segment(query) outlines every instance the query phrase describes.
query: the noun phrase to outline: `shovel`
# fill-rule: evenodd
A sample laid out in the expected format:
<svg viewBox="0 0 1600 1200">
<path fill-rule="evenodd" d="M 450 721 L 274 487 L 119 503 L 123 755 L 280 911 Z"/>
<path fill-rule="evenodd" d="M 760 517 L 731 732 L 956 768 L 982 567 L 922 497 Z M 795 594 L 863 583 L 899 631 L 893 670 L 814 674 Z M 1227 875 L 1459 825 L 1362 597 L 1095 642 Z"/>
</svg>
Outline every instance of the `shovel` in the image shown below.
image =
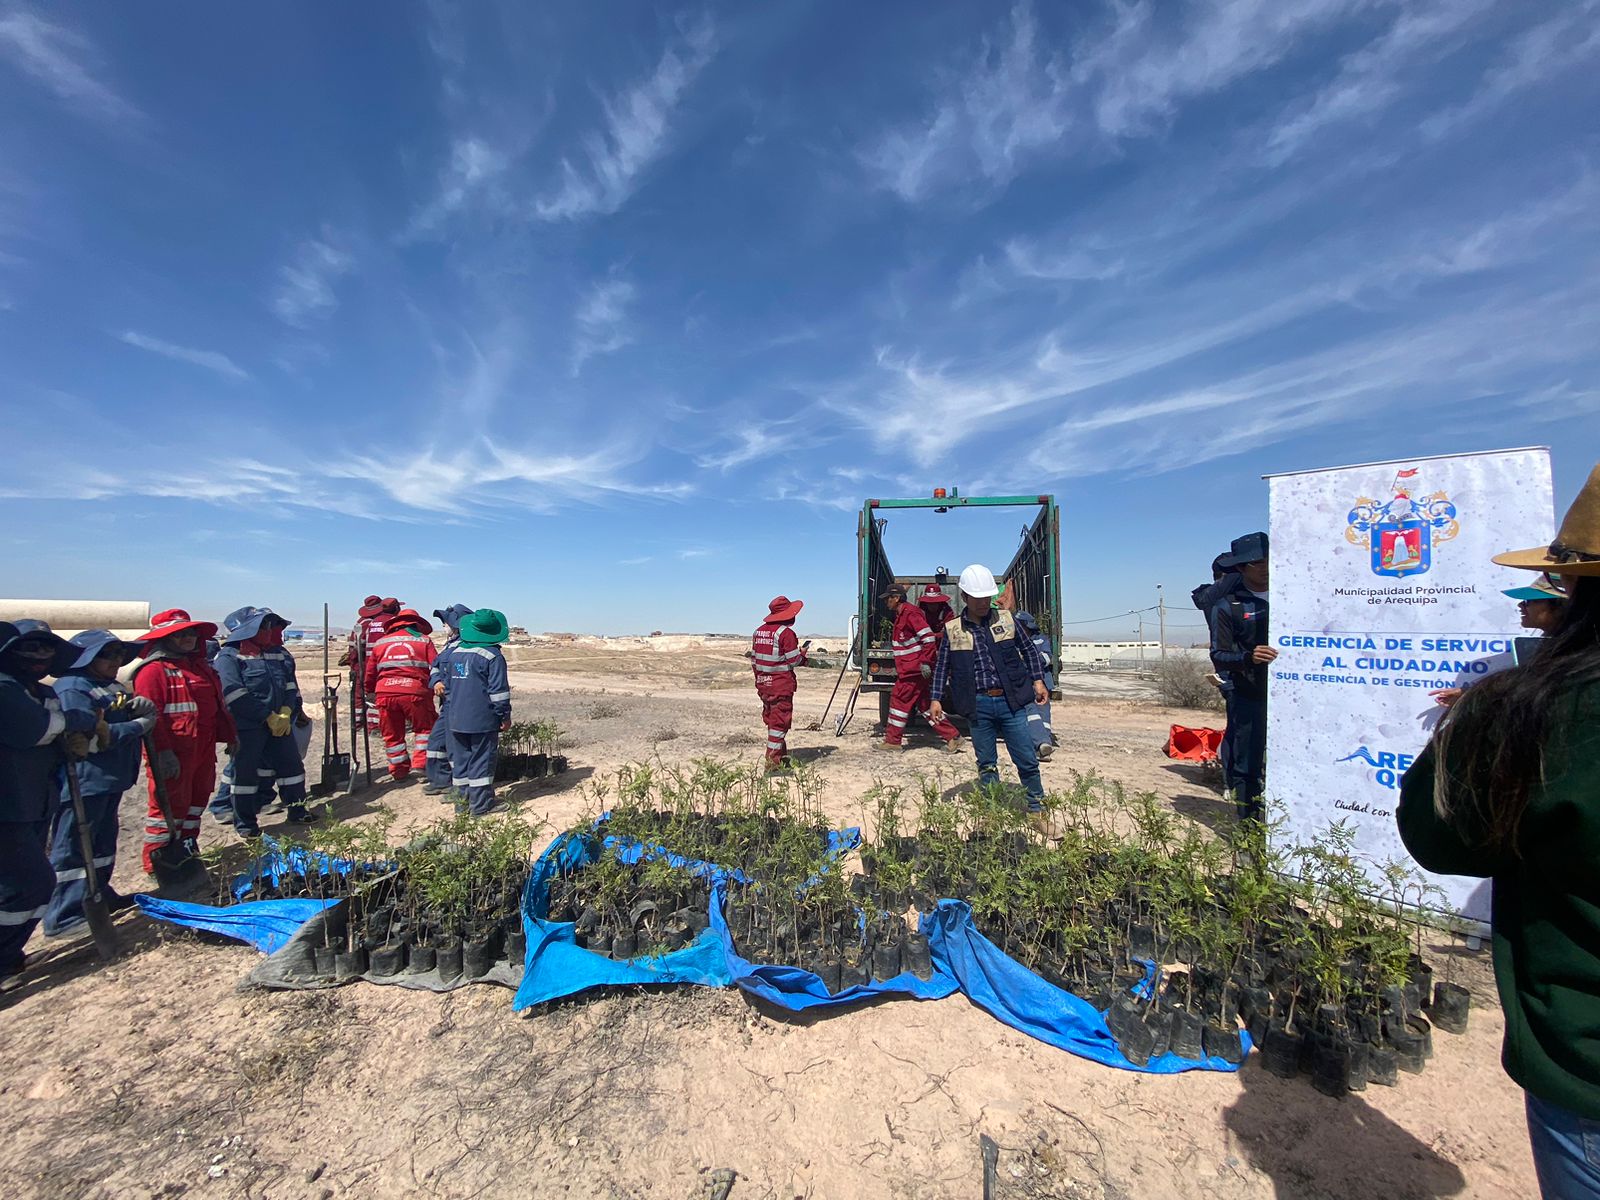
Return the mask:
<svg viewBox="0 0 1600 1200">
<path fill-rule="evenodd" d="M 98 868 L 94 864 L 93 836 L 74 763 L 69 759 L 65 762 L 66 778 L 85 870 L 85 886 L 82 908 L 96 950 L 102 960 L 111 961 L 121 950 L 114 928 L 112 915 L 101 885 Z"/>
<path fill-rule="evenodd" d="M 169 842 L 151 851 L 151 865 L 160 891 L 182 894 L 210 885 L 210 878 L 202 861 L 185 846 L 173 814 L 158 764 L 158 755 L 153 734 L 145 734 L 144 741 L 148 768 L 159 808 L 168 830 Z"/>
<path fill-rule="evenodd" d="M 354 770 L 350 753 L 340 753 L 337 730 L 338 722 L 338 687 L 343 674 L 330 672 L 329 621 L 328 605 L 324 604 L 324 665 L 323 682 L 324 750 L 321 778 L 308 794 L 314 798 L 323 798 L 352 791 L 354 782 Z"/>
</svg>

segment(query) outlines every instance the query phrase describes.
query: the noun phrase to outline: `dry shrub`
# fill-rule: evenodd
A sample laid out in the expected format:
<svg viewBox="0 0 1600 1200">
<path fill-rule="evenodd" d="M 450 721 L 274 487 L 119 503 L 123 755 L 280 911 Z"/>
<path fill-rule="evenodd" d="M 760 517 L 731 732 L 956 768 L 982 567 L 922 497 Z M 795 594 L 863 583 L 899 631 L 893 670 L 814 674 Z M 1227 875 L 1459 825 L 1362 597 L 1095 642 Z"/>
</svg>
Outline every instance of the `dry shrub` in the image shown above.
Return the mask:
<svg viewBox="0 0 1600 1200">
<path fill-rule="evenodd" d="M 1184 655 L 1169 654 L 1157 667 L 1156 677 L 1157 691 L 1161 701 L 1170 706 L 1214 710 L 1224 708 L 1221 692 L 1207 678 L 1212 669 L 1208 660 L 1194 658 Z"/>
<path fill-rule="evenodd" d="M 677 729 L 670 727 L 663 727 L 653 731 L 648 735 L 649 741 L 656 744 L 677 739 L 681 736 Z"/>
<path fill-rule="evenodd" d="M 587 720 L 599 720 L 617 717 L 623 714 L 620 706 L 610 701 L 600 700 L 590 705 L 586 712 Z"/>
</svg>

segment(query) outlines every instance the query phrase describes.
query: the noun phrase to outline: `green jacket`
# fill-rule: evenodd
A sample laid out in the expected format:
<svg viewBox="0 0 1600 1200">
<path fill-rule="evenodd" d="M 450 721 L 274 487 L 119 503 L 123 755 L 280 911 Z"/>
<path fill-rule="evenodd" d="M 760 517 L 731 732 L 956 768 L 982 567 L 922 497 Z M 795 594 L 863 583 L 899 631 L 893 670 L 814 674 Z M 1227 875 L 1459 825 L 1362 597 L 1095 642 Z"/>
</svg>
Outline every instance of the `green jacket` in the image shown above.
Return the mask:
<svg viewBox="0 0 1600 1200">
<path fill-rule="evenodd" d="M 1405 775 L 1397 817 L 1401 838 L 1421 867 L 1439 873 L 1492 879 L 1493 964 L 1507 1024 L 1502 1059 L 1505 1070 L 1523 1088 L 1539 1098 L 1590 1119 L 1600 1119 L 1600 684 L 1581 689 L 1547 744 L 1544 782 L 1531 796 L 1520 827 L 1519 853 L 1497 852 L 1470 844 L 1433 809 L 1435 754 L 1431 744 Z"/>
</svg>

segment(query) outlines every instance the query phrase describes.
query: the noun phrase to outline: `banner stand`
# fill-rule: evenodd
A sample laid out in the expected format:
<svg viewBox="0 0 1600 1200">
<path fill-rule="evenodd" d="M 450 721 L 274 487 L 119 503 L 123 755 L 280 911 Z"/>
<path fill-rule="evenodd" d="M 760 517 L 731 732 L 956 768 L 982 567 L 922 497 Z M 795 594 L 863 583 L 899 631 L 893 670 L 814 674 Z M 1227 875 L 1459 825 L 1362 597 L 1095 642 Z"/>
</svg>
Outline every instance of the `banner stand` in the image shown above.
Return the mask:
<svg viewBox="0 0 1600 1200">
<path fill-rule="evenodd" d="M 1271 538 L 1270 637 L 1279 653 L 1270 674 L 1266 800 L 1286 814 L 1285 836 L 1306 843 L 1343 819 L 1355 828 L 1355 852 L 1377 886 L 1385 862 L 1410 861 L 1399 838 L 1394 816 L 1400 781 L 1444 712 L 1434 693 L 1464 687 L 1511 663 L 1512 640 L 1523 633 L 1516 603 L 1501 592 L 1528 584 L 1529 574 L 1492 563 L 1496 552 L 1549 541 L 1555 527 L 1548 447 L 1418 458 L 1268 476 Z M 1489 920 L 1489 881 L 1428 875 L 1445 894 L 1450 913 L 1476 923 Z"/>
</svg>

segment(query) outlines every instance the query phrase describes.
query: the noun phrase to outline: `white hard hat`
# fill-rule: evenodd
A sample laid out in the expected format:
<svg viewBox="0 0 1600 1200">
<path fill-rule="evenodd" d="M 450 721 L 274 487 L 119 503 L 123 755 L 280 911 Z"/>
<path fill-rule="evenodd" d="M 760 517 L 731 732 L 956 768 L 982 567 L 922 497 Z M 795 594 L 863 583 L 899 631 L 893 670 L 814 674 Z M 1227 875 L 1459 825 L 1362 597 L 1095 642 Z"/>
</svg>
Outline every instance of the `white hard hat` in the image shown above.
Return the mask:
<svg viewBox="0 0 1600 1200">
<path fill-rule="evenodd" d="M 994 597 L 1000 590 L 992 573 L 986 566 L 974 564 L 965 568 L 961 573 L 959 579 L 959 587 L 964 594 L 977 598 Z"/>
</svg>

